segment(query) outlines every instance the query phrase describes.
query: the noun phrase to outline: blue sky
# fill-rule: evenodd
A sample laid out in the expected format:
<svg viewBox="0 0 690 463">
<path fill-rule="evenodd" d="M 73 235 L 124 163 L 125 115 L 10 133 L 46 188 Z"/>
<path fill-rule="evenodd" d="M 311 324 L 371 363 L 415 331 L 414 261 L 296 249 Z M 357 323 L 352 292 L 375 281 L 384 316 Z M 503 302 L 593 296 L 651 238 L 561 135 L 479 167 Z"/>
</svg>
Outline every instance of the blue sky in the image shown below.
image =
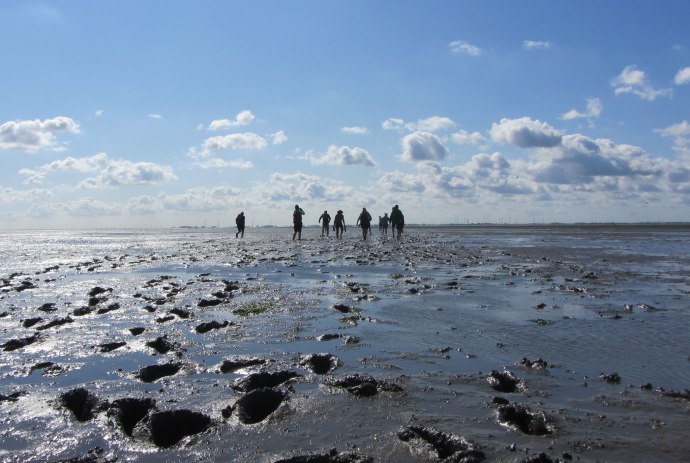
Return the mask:
<svg viewBox="0 0 690 463">
<path fill-rule="evenodd" d="M 0 2 L 0 39 L 4 45 L 0 79 L 0 219 L 5 228 L 144 227 L 214 224 L 231 226 L 238 211 L 244 211 L 249 225 L 289 225 L 295 203 L 306 209 L 305 223 L 316 223 L 322 211 L 342 209 L 351 224 L 363 206 L 377 217 L 398 203 L 409 223 L 690 221 L 690 3 L 686 1 L 570 1 L 203 1 L 90 1 L 40 2 L 28 0 Z"/>
</svg>

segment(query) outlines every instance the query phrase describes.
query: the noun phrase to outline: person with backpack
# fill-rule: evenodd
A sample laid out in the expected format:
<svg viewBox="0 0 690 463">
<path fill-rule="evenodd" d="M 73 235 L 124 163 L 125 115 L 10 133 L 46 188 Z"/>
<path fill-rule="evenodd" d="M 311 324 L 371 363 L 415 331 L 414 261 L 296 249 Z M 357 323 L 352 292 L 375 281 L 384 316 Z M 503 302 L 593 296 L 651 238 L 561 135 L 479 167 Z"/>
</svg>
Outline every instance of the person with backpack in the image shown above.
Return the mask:
<svg viewBox="0 0 690 463">
<path fill-rule="evenodd" d="M 331 217 L 326 210 L 325 210 L 323 214 L 319 217 L 319 222 L 323 223 L 322 224 L 321 236 L 323 237 L 325 232 L 325 236 L 328 237 L 329 235 L 329 226 L 331 219 Z"/>
<path fill-rule="evenodd" d="M 357 220 L 357 225 L 361 227 L 363 235 L 363 239 L 366 240 L 367 234 L 370 229 L 370 225 L 372 217 L 368 211 L 364 207 Z"/>
<path fill-rule="evenodd" d="M 343 234 L 346 229 L 345 221 L 344 216 L 342 210 L 338 210 L 335 216 L 334 221 L 333 229 L 336 233 L 336 237 L 338 238 L 342 237 Z"/>
<path fill-rule="evenodd" d="M 303 222 L 302 217 L 305 213 L 299 206 L 300 205 L 295 205 L 295 208 L 293 212 L 293 227 L 294 231 L 292 240 L 294 240 L 297 235 L 299 240 L 301 240 L 301 234 Z"/>
<path fill-rule="evenodd" d="M 236 220 L 236 225 L 238 230 L 236 234 L 236 239 L 241 234 L 242 239 L 244 235 L 245 223 L 245 219 L 244 212 L 239 212 L 241 213 L 237 215 Z"/>
<path fill-rule="evenodd" d="M 395 205 L 392 210 L 390 217 L 390 221 L 392 226 L 393 236 L 399 240 L 403 231 L 404 225 L 404 216 L 398 205 Z M 395 235 L 397 230 L 397 236 Z"/>
</svg>

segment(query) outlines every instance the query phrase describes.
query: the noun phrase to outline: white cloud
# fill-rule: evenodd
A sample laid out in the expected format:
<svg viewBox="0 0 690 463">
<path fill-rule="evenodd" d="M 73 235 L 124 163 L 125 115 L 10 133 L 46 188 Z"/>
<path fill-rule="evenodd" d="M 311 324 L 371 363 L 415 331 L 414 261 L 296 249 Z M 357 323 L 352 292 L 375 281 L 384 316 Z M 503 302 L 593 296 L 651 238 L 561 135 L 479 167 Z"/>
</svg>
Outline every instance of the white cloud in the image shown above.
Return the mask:
<svg viewBox="0 0 690 463">
<path fill-rule="evenodd" d="M 111 160 L 98 176 L 86 179 L 79 184 L 79 188 L 99 188 L 138 185 L 154 184 L 164 181 L 172 181 L 177 180 L 177 176 L 173 172 L 171 167 L 148 162 L 133 162 L 126 160 Z"/>
<path fill-rule="evenodd" d="M 629 93 L 637 96 L 645 100 L 652 101 L 659 97 L 672 97 L 672 89 L 654 89 L 648 82 L 645 72 L 633 65 L 629 65 L 618 76 L 612 79 L 611 84 L 613 86 L 616 95 Z"/>
<path fill-rule="evenodd" d="M 104 114 L 104 110 L 103 109 L 99 109 L 95 111 L 94 116 L 95 117 L 97 118 L 102 116 Z"/>
<path fill-rule="evenodd" d="M 397 172 L 385 173 L 376 183 L 383 191 L 390 192 L 411 192 L 420 193 L 426 190 L 424 179 L 418 175 L 412 174 L 408 174 L 395 171 Z"/>
<path fill-rule="evenodd" d="M 43 202 L 51 199 L 54 195 L 51 191 L 44 189 L 19 190 L 9 187 L 0 187 L 0 204 L 30 203 Z"/>
<path fill-rule="evenodd" d="M 402 132 L 404 130 L 411 132 L 419 131 L 430 132 L 434 132 L 455 127 L 455 122 L 450 118 L 442 116 L 431 116 L 431 117 L 420 119 L 415 122 L 406 122 L 402 119 L 398 118 L 389 118 L 382 123 L 382 128 L 385 130 L 394 130 Z"/>
<path fill-rule="evenodd" d="M 675 84 L 680 85 L 686 84 L 690 83 L 690 67 L 686 67 L 680 70 L 679 70 L 674 79 Z"/>
<path fill-rule="evenodd" d="M 473 56 L 480 56 L 484 51 L 480 48 L 465 41 L 460 40 L 458 41 L 454 41 L 449 43 L 449 47 L 452 52 L 458 54 L 467 54 Z"/>
<path fill-rule="evenodd" d="M 307 156 L 313 164 L 344 165 L 356 165 L 375 166 L 376 164 L 371 156 L 366 150 L 357 147 L 351 148 L 347 146 L 342 146 L 330 145 L 325 154 L 319 157 L 311 155 Z"/>
<path fill-rule="evenodd" d="M 211 157 L 213 158 L 202 158 L 196 165 L 204 169 L 221 169 L 225 168 L 240 169 L 250 169 L 254 167 L 254 165 L 251 161 L 237 160 L 226 160 L 219 158 Z"/>
<path fill-rule="evenodd" d="M 60 150 L 64 148 L 56 142 L 56 133 L 63 132 L 72 133 L 74 134 L 79 133 L 80 126 L 72 119 L 64 116 L 59 116 L 51 119 L 41 120 L 9 121 L 0 125 L 0 150 L 11 150 L 16 149 L 30 152 L 45 149 Z"/>
<path fill-rule="evenodd" d="M 160 204 L 155 206 L 166 210 L 181 211 L 219 211 L 226 210 L 228 206 L 232 203 L 232 200 L 243 193 L 241 189 L 225 185 L 220 185 L 207 188 L 203 187 L 187 189 L 184 193 L 168 195 L 161 195 L 157 199 Z M 149 209 L 154 206 L 148 205 Z"/>
<path fill-rule="evenodd" d="M 544 50 L 551 49 L 553 46 L 552 42 L 544 41 L 525 40 L 523 43 L 523 48 L 527 50 Z"/>
<path fill-rule="evenodd" d="M 225 119 L 221 119 L 212 121 L 209 125 L 209 130 L 217 130 L 230 128 L 249 125 L 255 118 L 254 114 L 249 110 L 243 110 L 236 115 L 234 120 Z"/>
<path fill-rule="evenodd" d="M 148 114 L 148 117 L 152 119 L 158 120 L 162 120 L 163 118 L 160 114 L 156 113 L 151 113 L 153 114 Z"/>
<path fill-rule="evenodd" d="M 490 132 L 492 138 L 495 142 L 505 144 L 512 144 L 522 148 L 545 147 L 551 147 L 559 145 L 562 137 L 561 133 L 546 123 L 526 117 L 516 119 L 501 119 L 500 124 L 493 123 Z"/>
<path fill-rule="evenodd" d="M 451 137 L 452 141 L 460 145 L 476 145 L 480 144 L 486 140 L 484 136 L 479 132 L 470 132 L 463 130 L 461 130 L 452 134 Z"/>
<path fill-rule="evenodd" d="M 401 141 L 403 152 L 401 158 L 405 161 L 413 162 L 424 161 L 442 161 L 449 154 L 448 149 L 437 135 L 427 132 L 415 132 L 404 137 Z"/>
<path fill-rule="evenodd" d="M 283 130 L 280 130 L 276 132 L 271 134 L 270 135 L 270 136 L 274 145 L 279 145 L 284 143 L 289 139 Z"/>
<path fill-rule="evenodd" d="M 341 130 L 343 133 L 359 135 L 368 134 L 369 130 L 365 127 L 354 126 L 352 127 L 342 127 Z"/>
<path fill-rule="evenodd" d="M 203 151 L 202 155 L 208 155 L 213 152 L 224 150 L 259 150 L 264 149 L 267 145 L 267 141 L 257 134 L 250 132 L 238 133 L 221 136 L 216 136 L 208 138 L 202 143 Z"/>
<path fill-rule="evenodd" d="M 69 216 L 80 217 L 87 217 L 87 218 L 103 216 L 114 216 L 121 215 L 122 211 L 119 204 L 111 202 L 106 202 L 87 197 L 76 200 L 60 204 L 60 209 Z"/>
<path fill-rule="evenodd" d="M 24 183 L 31 184 L 38 184 L 43 183 L 46 175 L 50 172 L 58 171 L 73 172 L 94 172 L 104 168 L 108 163 L 108 156 L 104 153 L 100 153 L 93 156 L 80 158 L 68 157 L 64 159 L 55 161 L 41 166 L 36 169 L 21 169 L 19 173 L 27 177 Z"/>
<path fill-rule="evenodd" d="M 655 131 L 664 137 L 674 138 L 674 149 L 683 156 L 686 161 L 690 160 L 690 122 L 685 120 L 681 122 L 662 129 L 655 129 Z"/>
<path fill-rule="evenodd" d="M 562 120 L 572 120 L 580 118 L 596 118 L 600 116 L 603 110 L 603 105 L 598 98 L 587 98 L 587 107 L 586 112 L 582 113 L 574 109 L 571 110 L 563 114 L 561 117 Z"/>
</svg>

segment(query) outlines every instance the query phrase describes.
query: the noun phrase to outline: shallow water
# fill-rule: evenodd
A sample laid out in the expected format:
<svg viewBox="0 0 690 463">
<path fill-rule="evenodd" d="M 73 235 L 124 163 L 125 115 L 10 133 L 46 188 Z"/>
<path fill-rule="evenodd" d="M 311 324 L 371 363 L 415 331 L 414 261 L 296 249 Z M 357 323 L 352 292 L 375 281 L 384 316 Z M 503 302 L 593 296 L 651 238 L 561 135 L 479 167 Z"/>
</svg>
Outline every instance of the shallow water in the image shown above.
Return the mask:
<svg viewBox="0 0 690 463">
<path fill-rule="evenodd" d="M 380 461 L 437 461 L 410 449 L 395 434 L 409 424 L 428 426 L 475 441 L 492 461 L 516 461 L 544 452 L 556 459 L 566 453 L 586 461 L 682 461 L 690 452 L 686 436 L 690 424 L 688 400 L 665 396 L 663 392 L 690 389 L 690 226 L 511 226 L 410 228 L 400 242 L 377 236 L 363 243 L 352 231 L 342 240 L 319 238 L 317 228 L 304 230 L 302 241 L 292 241 L 289 229 L 248 229 L 244 239 L 235 239 L 233 230 L 0 231 L 0 344 L 39 333 L 38 342 L 0 355 L 0 394 L 24 393 L 15 401 L 0 401 L 0 459 L 10 462 L 51 461 L 78 456 L 95 447 L 104 449 L 103 459 L 118 457 L 118 461 L 273 461 L 296 454 L 356 451 Z M 105 401 L 126 397 L 153 397 L 161 410 L 186 408 L 209 415 L 215 422 L 209 431 L 186 438 L 171 448 L 160 449 L 144 439 L 125 436 L 104 412 L 82 424 L 60 405 L 60 394 L 81 386 Z M 238 355 L 267 359 L 266 370 L 292 370 L 302 375 L 288 387 L 289 399 L 264 421 L 252 426 L 221 417 L 221 410 L 240 398 L 230 385 L 260 366 L 222 375 L 218 369 L 223 360 Z M 299 365 L 304 354 L 331 353 L 341 361 L 331 375 L 367 374 L 402 386 L 403 393 L 382 392 L 371 398 L 356 398 Z M 500 425 L 490 403 L 496 395 L 546 413 L 556 430 L 549 436 L 532 436 Z M 524 384 L 516 393 L 496 393 L 485 379 L 491 370 L 511 370 Z M 180 373 L 144 384 L 133 375 L 142 367 L 172 361 L 182 363 Z M 112 310 L 75 317 L 74 310 L 89 304 L 89 290 L 98 286 L 107 290 L 93 308 L 119 304 Z M 237 281 L 239 288 L 220 305 L 201 308 L 199 302 L 224 288 L 224 281 Z M 236 324 L 200 335 L 193 330 L 198 324 L 215 320 Z M 164 335 L 176 348 L 160 355 L 145 344 Z M 530 369 L 518 364 L 522 358 L 549 362 L 547 370 Z M 100 352 L 99 345 L 116 340 L 127 344 L 110 352 Z M 71 316 L 72 322 L 38 331 L 45 323 Z M 355 313 L 344 314 L 332 308 L 336 303 L 355 307 Z M 622 380 L 611 384 L 599 376 L 616 372 Z M 37 316 L 43 320 L 28 329 L 21 322 Z M 189 319 L 170 313 L 173 308 L 190 311 Z M 30 369 L 41 362 L 53 362 L 54 368 Z M 334 340 L 318 341 L 323 334 L 338 334 Z M 129 332 L 132 327 L 146 328 L 138 337 Z M 650 382 L 652 391 L 639 388 Z"/>
</svg>

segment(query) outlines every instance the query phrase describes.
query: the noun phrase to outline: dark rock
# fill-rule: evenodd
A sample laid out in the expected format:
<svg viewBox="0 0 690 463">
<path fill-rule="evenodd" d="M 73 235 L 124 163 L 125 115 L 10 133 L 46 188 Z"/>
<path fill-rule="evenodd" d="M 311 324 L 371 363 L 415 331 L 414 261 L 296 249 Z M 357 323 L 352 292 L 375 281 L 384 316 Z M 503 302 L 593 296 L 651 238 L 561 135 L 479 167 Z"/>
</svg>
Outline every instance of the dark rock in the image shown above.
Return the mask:
<svg viewBox="0 0 690 463">
<path fill-rule="evenodd" d="M 225 301 L 222 299 L 202 299 L 198 302 L 197 306 L 201 308 L 215 306 L 223 303 Z"/>
<path fill-rule="evenodd" d="M 123 341 L 121 342 L 113 342 L 101 344 L 97 347 L 100 347 L 100 352 L 107 353 L 124 346 L 128 343 Z"/>
<path fill-rule="evenodd" d="M 307 368 L 317 374 L 326 374 L 330 372 L 338 366 L 339 360 L 336 356 L 329 354 L 312 354 L 304 357 L 301 362 L 301 365 Z"/>
<path fill-rule="evenodd" d="M 232 411 L 237 415 L 239 421 L 245 424 L 254 424 L 262 421 L 277 409 L 286 397 L 286 393 L 274 388 L 261 388 L 255 389 L 241 397 L 235 404 Z"/>
<path fill-rule="evenodd" d="M 150 341 L 146 342 L 147 346 L 152 348 L 160 354 L 164 354 L 176 347 L 174 343 L 168 341 L 167 336 L 157 337 L 154 341 Z"/>
<path fill-rule="evenodd" d="M 602 379 L 609 383 L 613 384 L 617 384 L 621 382 L 621 378 L 617 373 L 613 372 L 614 373 L 606 374 L 601 374 L 600 377 Z"/>
<path fill-rule="evenodd" d="M 90 307 L 84 306 L 73 310 L 72 314 L 75 316 L 83 316 L 88 314 L 92 312 L 94 309 Z"/>
<path fill-rule="evenodd" d="M 134 328 L 130 328 L 129 330 L 132 335 L 137 336 L 141 334 L 145 331 L 145 328 L 143 327 L 132 327 Z"/>
<path fill-rule="evenodd" d="M 373 458 L 356 453 L 345 453 L 339 454 L 335 448 L 324 454 L 315 454 L 296 456 L 275 461 L 274 463 L 372 463 L 374 462 Z"/>
<path fill-rule="evenodd" d="M 228 360 L 224 360 L 220 367 L 220 371 L 223 373 L 228 373 L 233 372 L 237 370 L 251 366 L 262 365 L 266 363 L 266 360 L 257 358 L 235 358 L 237 359 Z"/>
<path fill-rule="evenodd" d="M 151 438 L 154 444 L 159 447 L 169 447 L 177 443 L 186 436 L 194 435 L 202 432 L 206 430 L 210 427 L 211 421 L 210 417 L 202 413 L 181 409 L 183 410 L 164 411 L 151 414 L 148 423 L 151 434 Z"/>
<path fill-rule="evenodd" d="M 173 363 L 161 364 L 152 365 L 141 368 L 137 374 L 137 377 L 144 382 L 152 382 L 164 377 L 173 375 L 179 372 L 181 368 L 181 365 Z"/>
<path fill-rule="evenodd" d="M 15 287 L 15 291 L 20 292 L 31 289 L 36 289 L 37 287 L 34 283 L 28 280 L 25 280 L 21 282 L 19 286 Z"/>
<path fill-rule="evenodd" d="M 444 433 L 432 428 L 417 426 L 410 426 L 397 433 L 399 439 L 414 447 L 423 447 L 436 453 L 439 459 L 443 459 L 444 462 L 458 462 L 473 463 L 483 461 L 485 457 L 484 453 L 476 449 L 474 445 L 462 437 Z"/>
<path fill-rule="evenodd" d="M 119 303 L 112 303 L 107 306 L 108 307 L 98 309 L 96 314 L 103 314 L 116 310 L 120 309 L 121 307 Z"/>
<path fill-rule="evenodd" d="M 176 318 L 172 315 L 167 316 L 161 317 L 155 319 L 156 322 L 159 323 L 165 323 L 165 322 L 174 320 Z"/>
<path fill-rule="evenodd" d="M 88 294 L 90 297 L 94 297 L 112 290 L 113 289 L 106 289 L 99 286 L 96 286 L 90 290 Z"/>
<path fill-rule="evenodd" d="M 93 418 L 95 409 L 99 402 L 95 395 L 94 395 L 84 388 L 77 388 L 61 394 L 61 401 L 64 407 L 70 410 L 78 421 L 83 422 L 87 421 Z"/>
<path fill-rule="evenodd" d="M 24 328 L 28 328 L 33 326 L 43 320 L 43 318 L 39 317 L 32 317 L 34 318 L 29 318 L 22 321 L 22 325 Z"/>
<path fill-rule="evenodd" d="M 246 392 L 262 388 L 273 388 L 278 386 L 291 379 L 300 376 L 296 373 L 291 371 L 263 372 L 253 373 L 237 381 L 232 387 L 233 389 Z"/>
<path fill-rule="evenodd" d="M 210 331 L 216 329 L 224 328 L 230 325 L 228 321 L 221 323 L 214 321 L 199 324 L 195 329 L 196 332 L 202 334 Z"/>
<path fill-rule="evenodd" d="M 377 394 L 380 390 L 390 392 L 398 392 L 403 391 L 401 387 L 389 382 L 377 380 L 368 375 L 355 374 L 340 378 L 329 378 L 325 381 L 328 385 L 342 388 L 346 390 L 350 393 L 358 397 L 369 397 Z"/>
<path fill-rule="evenodd" d="M 333 309 L 338 311 L 342 313 L 351 313 L 355 311 L 356 310 L 352 307 L 342 304 L 336 304 L 332 306 Z"/>
<path fill-rule="evenodd" d="M 106 298 L 90 297 L 88 300 L 88 305 L 91 307 L 93 307 L 106 300 L 104 299 Z"/>
<path fill-rule="evenodd" d="M 21 396 L 26 394 L 26 392 L 24 391 L 16 391 L 7 395 L 1 394 L 0 395 L 0 403 L 5 402 L 16 402 Z"/>
<path fill-rule="evenodd" d="M 40 338 L 36 333 L 35 335 L 29 337 L 18 339 L 13 339 L 6 342 L 1 346 L 4 351 L 13 351 L 31 344 L 35 342 Z"/>
<path fill-rule="evenodd" d="M 517 404 L 500 406 L 497 412 L 498 420 L 501 424 L 515 428 L 526 434 L 535 435 L 544 435 L 553 433 L 544 414 L 531 412 L 528 407 Z"/>
<path fill-rule="evenodd" d="M 58 310 L 56 307 L 56 303 L 45 303 L 36 310 L 38 310 L 47 313 L 54 312 Z"/>
<path fill-rule="evenodd" d="M 112 401 L 110 408 L 110 414 L 114 415 L 127 436 L 132 436 L 134 428 L 155 406 L 155 400 L 150 398 L 125 398 Z"/>
<path fill-rule="evenodd" d="M 520 383 L 520 380 L 514 376 L 512 372 L 508 371 L 499 372 L 494 369 L 487 378 L 487 380 L 493 389 L 500 392 L 508 393 L 512 393 L 516 392 Z"/>
<path fill-rule="evenodd" d="M 68 316 L 68 317 L 57 319 L 51 321 L 46 324 L 36 327 L 36 330 L 46 330 L 53 327 L 60 326 L 65 324 L 75 322 L 72 318 Z"/>
<path fill-rule="evenodd" d="M 324 334 L 316 337 L 317 340 L 320 341 L 327 341 L 340 338 L 340 335 L 338 334 L 334 334 L 328 333 L 330 334 Z"/>
</svg>

